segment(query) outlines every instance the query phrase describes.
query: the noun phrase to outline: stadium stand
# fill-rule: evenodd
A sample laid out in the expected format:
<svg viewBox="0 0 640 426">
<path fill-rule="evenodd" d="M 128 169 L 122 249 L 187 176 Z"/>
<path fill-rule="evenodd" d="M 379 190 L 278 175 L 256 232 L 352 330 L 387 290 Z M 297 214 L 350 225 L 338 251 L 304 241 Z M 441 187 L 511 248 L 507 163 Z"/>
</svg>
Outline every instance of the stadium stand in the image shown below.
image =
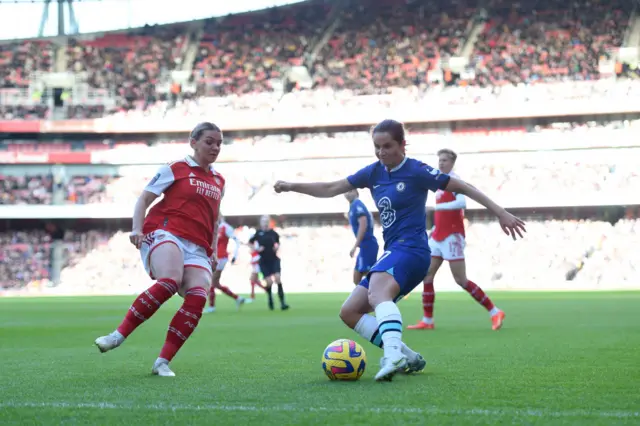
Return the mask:
<svg viewBox="0 0 640 426">
<path fill-rule="evenodd" d="M 441 106 L 518 105 L 566 100 L 595 101 L 604 106 L 640 100 L 640 70 L 619 63 L 619 52 L 635 17 L 632 2 L 591 0 L 544 0 L 522 5 L 503 0 L 438 2 L 394 0 L 353 0 L 342 2 L 314 0 L 291 6 L 195 22 L 147 27 L 129 31 L 77 36 L 63 40 L 37 40 L 0 43 L 0 121 L 14 122 L 64 118 L 91 119 L 105 116 L 131 123 L 147 118 L 196 120 L 244 112 L 322 115 L 327 110 L 350 112 L 358 108 L 378 118 L 403 108 L 429 112 Z M 514 249 L 510 240 L 500 238 L 496 223 L 471 215 L 468 230 L 469 273 L 489 289 L 587 289 L 632 288 L 640 283 L 640 273 L 629 257 L 638 239 L 640 222 L 637 210 L 630 209 L 624 219 L 619 211 L 627 206 L 599 207 L 596 213 L 584 213 L 581 206 L 561 206 L 545 214 L 534 211 L 544 197 L 560 200 L 577 194 L 593 204 L 636 192 L 640 185 L 640 151 L 634 139 L 640 117 L 637 113 L 601 118 L 557 118 L 557 123 L 531 118 L 474 125 L 455 122 L 435 125 L 419 124 L 410 136 L 409 154 L 431 161 L 436 150 L 447 145 L 462 153 L 456 172 L 506 203 L 528 198 L 528 236 Z M 295 255 L 297 261 L 286 266 L 284 279 L 299 291 L 345 291 L 353 264 L 346 251 L 354 238 L 342 222 L 322 216 L 308 199 L 294 195 L 276 198 L 269 187 L 274 179 L 337 179 L 371 160 L 370 139 L 362 129 L 351 132 L 309 129 L 302 132 L 250 136 L 241 132 L 230 136 L 218 166 L 230 184 L 224 203 L 250 209 L 240 214 L 253 215 L 269 206 L 308 205 L 307 218 L 281 221 L 283 259 Z M 62 132 L 53 140 L 31 140 L 13 135 L 0 141 L 0 158 L 38 158 L 36 168 L 24 171 L 21 164 L 0 165 L 0 208 L 61 204 L 71 209 L 83 204 L 102 206 L 113 202 L 130 206 L 160 161 L 126 169 L 110 165 L 155 158 L 175 159 L 189 152 L 183 140 L 169 136 L 151 140 L 136 135 L 99 137 L 82 133 L 69 137 Z M 133 293 L 148 284 L 135 248 L 129 243 L 127 233 L 101 223 L 89 231 L 67 226 L 60 282 L 53 286 L 53 240 L 46 231 L 9 223 L 0 235 L 0 290 L 88 294 Z M 94 92 L 94 98 L 68 93 L 62 117 L 39 86 L 42 73 L 67 71 Z M 44 159 L 51 153 L 89 153 L 94 164 L 67 165 L 62 180 Z M 241 250 L 240 265 L 225 272 L 233 285 L 247 285 L 249 253 Z M 245 242 L 252 229 L 239 226 L 237 234 Z M 460 56 L 468 61 L 459 71 L 451 69 Z M 444 275 L 441 286 L 454 289 L 453 280 Z M 337 199 L 328 201 L 343 210 L 347 203 Z M 186 74 L 176 87 L 173 74 Z"/>
</svg>

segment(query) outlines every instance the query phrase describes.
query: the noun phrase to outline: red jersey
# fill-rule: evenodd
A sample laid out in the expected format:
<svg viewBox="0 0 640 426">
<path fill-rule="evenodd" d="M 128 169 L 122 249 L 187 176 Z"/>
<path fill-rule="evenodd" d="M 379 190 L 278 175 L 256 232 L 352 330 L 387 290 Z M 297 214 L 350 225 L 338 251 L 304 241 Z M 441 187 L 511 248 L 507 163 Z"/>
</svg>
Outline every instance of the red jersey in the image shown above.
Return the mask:
<svg viewBox="0 0 640 426">
<path fill-rule="evenodd" d="M 223 221 L 220 223 L 218 233 L 217 251 L 217 255 L 218 259 L 224 259 L 229 257 L 228 248 L 228 244 L 230 239 L 234 240 L 235 244 L 235 250 L 233 258 L 237 258 L 239 245 L 238 241 L 233 232 L 233 228 L 227 223 Z"/>
<path fill-rule="evenodd" d="M 212 246 L 214 233 L 214 225 L 218 220 L 218 214 L 225 186 L 225 179 L 211 167 L 207 171 L 200 166 L 189 155 L 185 159 L 161 166 L 158 172 L 144 189 L 157 195 L 164 194 L 164 198 L 151 208 L 144 221 L 143 233 L 147 234 L 161 228 L 174 235 L 185 239 L 206 249 L 209 256 L 213 254 Z"/>
<path fill-rule="evenodd" d="M 436 241 L 442 241 L 452 234 L 458 234 L 465 235 L 464 222 L 464 209 L 456 209 L 454 210 L 435 210 L 434 215 L 435 228 L 431 234 L 431 237 Z M 436 205 L 456 201 L 456 194 L 454 193 L 441 190 L 436 191 Z M 458 177 L 454 174 L 450 173 L 451 176 Z"/>
<path fill-rule="evenodd" d="M 254 250 L 252 250 L 251 253 L 251 265 L 255 265 L 259 264 L 260 257 L 260 253 L 258 251 Z"/>
</svg>

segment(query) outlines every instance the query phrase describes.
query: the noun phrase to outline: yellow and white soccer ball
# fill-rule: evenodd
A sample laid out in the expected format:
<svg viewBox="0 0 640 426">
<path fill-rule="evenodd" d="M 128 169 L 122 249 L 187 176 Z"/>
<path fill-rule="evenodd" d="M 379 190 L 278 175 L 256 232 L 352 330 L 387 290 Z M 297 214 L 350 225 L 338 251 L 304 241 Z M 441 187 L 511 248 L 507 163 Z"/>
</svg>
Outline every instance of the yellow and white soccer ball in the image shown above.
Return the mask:
<svg viewBox="0 0 640 426">
<path fill-rule="evenodd" d="M 322 367 L 329 380 L 352 381 L 358 380 L 364 373 L 366 366 L 366 355 L 364 350 L 357 342 L 347 339 L 339 339 L 329 344 L 324 351 L 322 357 Z"/>
</svg>

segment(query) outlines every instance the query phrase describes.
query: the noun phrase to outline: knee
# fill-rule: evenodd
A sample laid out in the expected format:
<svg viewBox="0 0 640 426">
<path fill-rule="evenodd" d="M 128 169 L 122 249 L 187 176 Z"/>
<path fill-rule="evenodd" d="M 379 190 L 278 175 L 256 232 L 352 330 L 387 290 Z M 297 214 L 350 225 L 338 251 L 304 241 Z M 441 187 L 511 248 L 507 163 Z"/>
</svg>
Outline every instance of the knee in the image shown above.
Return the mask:
<svg viewBox="0 0 640 426">
<path fill-rule="evenodd" d="M 467 288 L 467 285 L 468 281 L 466 277 L 467 276 L 464 276 L 454 275 L 454 279 L 457 284 L 461 287 L 465 289 Z"/>
<path fill-rule="evenodd" d="M 183 275 L 181 271 L 167 271 L 158 278 L 158 282 L 164 279 L 166 280 L 170 280 L 176 284 L 177 288 L 181 288 L 182 287 L 183 279 Z"/>
<path fill-rule="evenodd" d="M 343 305 L 340 310 L 339 315 L 340 318 L 344 324 L 353 329 L 357 323 L 357 319 L 359 316 L 356 312 L 347 305 Z"/>
</svg>

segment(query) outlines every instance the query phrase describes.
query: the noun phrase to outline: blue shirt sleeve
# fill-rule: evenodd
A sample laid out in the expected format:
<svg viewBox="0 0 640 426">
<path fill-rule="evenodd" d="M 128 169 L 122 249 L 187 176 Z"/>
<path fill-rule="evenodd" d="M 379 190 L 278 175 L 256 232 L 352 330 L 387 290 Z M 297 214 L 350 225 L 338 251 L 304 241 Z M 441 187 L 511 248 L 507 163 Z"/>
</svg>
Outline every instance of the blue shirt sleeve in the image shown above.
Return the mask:
<svg viewBox="0 0 640 426">
<path fill-rule="evenodd" d="M 349 183 L 356 188 L 371 188 L 371 177 L 374 165 L 376 164 L 372 164 L 363 168 L 355 173 L 347 177 Z"/>
<path fill-rule="evenodd" d="M 444 190 L 449 182 L 450 176 L 435 169 L 428 165 L 423 163 L 419 163 L 417 169 L 416 175 L 420 186 L 424 189 L 434 192 L 438 190 Z"/>
<path fill-rule="evenodd" d="M 354 213 L 355 218 L 363 217 L 363 216 L 367 217 L 367 211 L 366 207 L 362 201 L 358 199 L 354 203 L 354 209 L 355 215 Z"/>
</svg>

